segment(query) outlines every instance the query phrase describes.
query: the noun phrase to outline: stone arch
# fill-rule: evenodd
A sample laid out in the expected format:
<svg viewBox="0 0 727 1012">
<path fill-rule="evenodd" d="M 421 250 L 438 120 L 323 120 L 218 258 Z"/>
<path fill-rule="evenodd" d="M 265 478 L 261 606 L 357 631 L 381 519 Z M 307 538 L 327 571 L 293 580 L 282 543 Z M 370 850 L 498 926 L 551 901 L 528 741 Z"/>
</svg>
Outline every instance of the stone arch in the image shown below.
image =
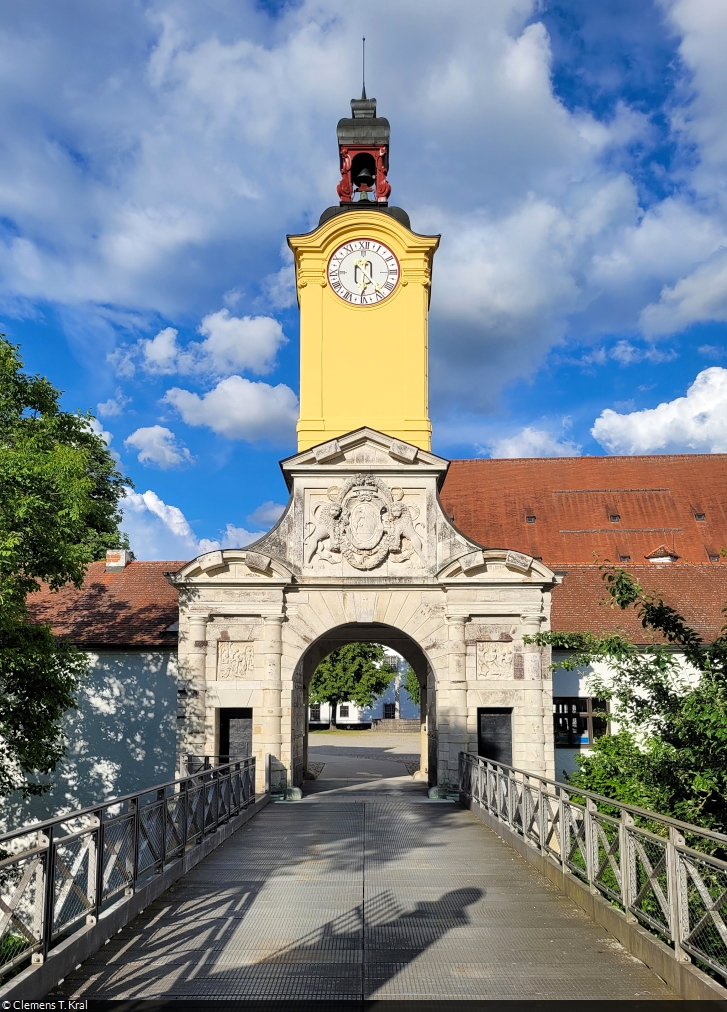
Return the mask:
<svg viewBox="0 0 727 1012">
<path fill-rule="evenodd" d="M 413 636 L 394 625 L 372 622 L 346 622 L 332 627 L 319 635 L 302 653 L 294 669 L 290 713 L 291 743 L 293 780 L 296 785 L 301 785 L 308 762 L 308 688 L 316 667 L 331 651 L 346 644 L 357 642 L 379 643 L 396 651 L 410 664 L 419 682 L 421 695 L 420 718 L 420 779 L 436 784 L 436 676 L 434 667 L 424 648 Z"/>
</svg>

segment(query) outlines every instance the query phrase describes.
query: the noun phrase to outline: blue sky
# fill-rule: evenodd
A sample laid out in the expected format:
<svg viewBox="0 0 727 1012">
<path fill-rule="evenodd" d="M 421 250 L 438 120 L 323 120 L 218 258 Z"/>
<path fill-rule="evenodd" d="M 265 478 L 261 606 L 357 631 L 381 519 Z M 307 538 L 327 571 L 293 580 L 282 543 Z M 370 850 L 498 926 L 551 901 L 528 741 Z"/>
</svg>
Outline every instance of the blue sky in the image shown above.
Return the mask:
<svg viewBox="0 0 727 1012">
<path fill-rule="evenodd" d="M 392 124 L 391 200 L 408 210 L 415 230 L 443 234 L 435 265 L 430 331 L 431 410 L 435 450 L 447 457 L 727 451 L 727 63 L 727 8 L 722 0 L 480 0 L 454 5 L 408 0 L 345 8 L 331 0 L 276 2 L 165 0 L 76 0 L 64 5 L 38 0 L 30 5 L 3 4 L 0 129 L 0 321 L 32 371 L 42 372 L 63 389 L 66 408 L 92 409 L 135 487 L 126 504 L 125 523 L 138 558 L 187 558 L 214 545 L 240 545 L 271 524 L 286 496 L 277 461 L 295 450 L 298 332 L 285 234 L 309 230 L 334 199 L 337 168 L 335 124 L 359 89 L 360 36 L 367 35 L 368 89 Z"/>
</svg>

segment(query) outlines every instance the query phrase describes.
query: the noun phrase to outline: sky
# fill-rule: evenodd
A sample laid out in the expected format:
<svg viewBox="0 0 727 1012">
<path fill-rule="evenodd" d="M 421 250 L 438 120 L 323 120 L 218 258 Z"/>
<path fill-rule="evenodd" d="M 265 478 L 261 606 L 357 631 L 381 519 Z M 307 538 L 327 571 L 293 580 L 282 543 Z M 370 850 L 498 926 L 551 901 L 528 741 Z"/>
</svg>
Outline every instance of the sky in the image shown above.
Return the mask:
<svg viewBox="0 0 727 1012">
<path fill-rule="evenodd" d="M 361 91 L 360 39 L 367 36 L 367 90 L 391 124 L 391 202 L 407 209 L 415 232 L 442 234 L 434 269 L 430 324 L 430 408 L 435 452 L 450 458 L 727 452 L 727 6 L 723 0 L 469 0 L 456 4 L 419 0 L 346 5 L 327 0 L 91 0 L 0 2 L 0 322 L 32 373 L 41 372 L 62 390 L 65 409 L 89 411 L 134 487 L 124 502 L 124 525 L 137 558 L 187 559 L 212 548 L 243 546 L 276 521 L 287 495 L 277 461 L 294 452 L 298 386 L 298 318 L 286 234 L 313 230 L 323 209 L 337 201 L 336 123 Z"/>
</svg>

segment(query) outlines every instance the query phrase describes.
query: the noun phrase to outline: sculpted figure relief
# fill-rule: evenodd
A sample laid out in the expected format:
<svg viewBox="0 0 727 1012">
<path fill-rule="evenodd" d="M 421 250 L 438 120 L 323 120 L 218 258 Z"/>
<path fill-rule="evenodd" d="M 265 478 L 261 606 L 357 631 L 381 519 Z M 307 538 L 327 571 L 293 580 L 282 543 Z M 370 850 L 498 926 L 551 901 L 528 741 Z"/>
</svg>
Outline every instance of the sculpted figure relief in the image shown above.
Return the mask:
<svg viewBox="0 0 727 1012">
<path fill-rule="evenodd" d="M 252 644 L 226 641 L 218 641 L 218 663 L 217 670 L 218 678 L 222 680 L 233 679 L 242 679 L 253 674 L 254 668 L 254 649 Z"/>
<path fill-rule="evenodd" d="M 401 563 L 416 555 L 421 563 L 425 562 L 423 543 L 414 526 L 419 514 L 419 508 L 408 506 L 400 501 L 403 496 L 402 489 L 391 489 L 380 479 L 372 475 L 357 474 L 350 478 L 340 490 L 336 487 L 328 490 L 329 505 L 320 502 L 312 508 L 304 543 L 305 564 L 310 564 L 314 556 L 334 564 L 343 557 L 355 568 L 361 570 L 373 570 L 388 558 L 393 562 Z"/>
</svg>

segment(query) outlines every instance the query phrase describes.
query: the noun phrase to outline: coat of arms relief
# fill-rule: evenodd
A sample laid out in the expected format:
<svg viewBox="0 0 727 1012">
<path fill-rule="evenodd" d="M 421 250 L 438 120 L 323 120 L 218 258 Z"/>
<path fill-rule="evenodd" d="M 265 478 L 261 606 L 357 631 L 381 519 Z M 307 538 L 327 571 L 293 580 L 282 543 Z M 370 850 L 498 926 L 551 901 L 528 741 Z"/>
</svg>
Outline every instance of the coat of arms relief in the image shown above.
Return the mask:
<svg viewBox="0 0 727 1012">
<path fill-rule="evenodd" d="M 355 474 L 341 487 L 334 486 L 328 490 L 326 500 L 311 503 L 304 541 L 304 558 L 307 566 L 316 558 L 334 564 L 345 558 L 351 566 L 359 570 L 372 570 L 388 560 L 395 563 L 402 563 L 410 559 L 425 564 L 425 553 L 422 537 L 415 527 L 421 511 L 418 506 L 404 504 L 402 488 L 390 488 L 380 479 L 373 475 Z"/>
</svg>

